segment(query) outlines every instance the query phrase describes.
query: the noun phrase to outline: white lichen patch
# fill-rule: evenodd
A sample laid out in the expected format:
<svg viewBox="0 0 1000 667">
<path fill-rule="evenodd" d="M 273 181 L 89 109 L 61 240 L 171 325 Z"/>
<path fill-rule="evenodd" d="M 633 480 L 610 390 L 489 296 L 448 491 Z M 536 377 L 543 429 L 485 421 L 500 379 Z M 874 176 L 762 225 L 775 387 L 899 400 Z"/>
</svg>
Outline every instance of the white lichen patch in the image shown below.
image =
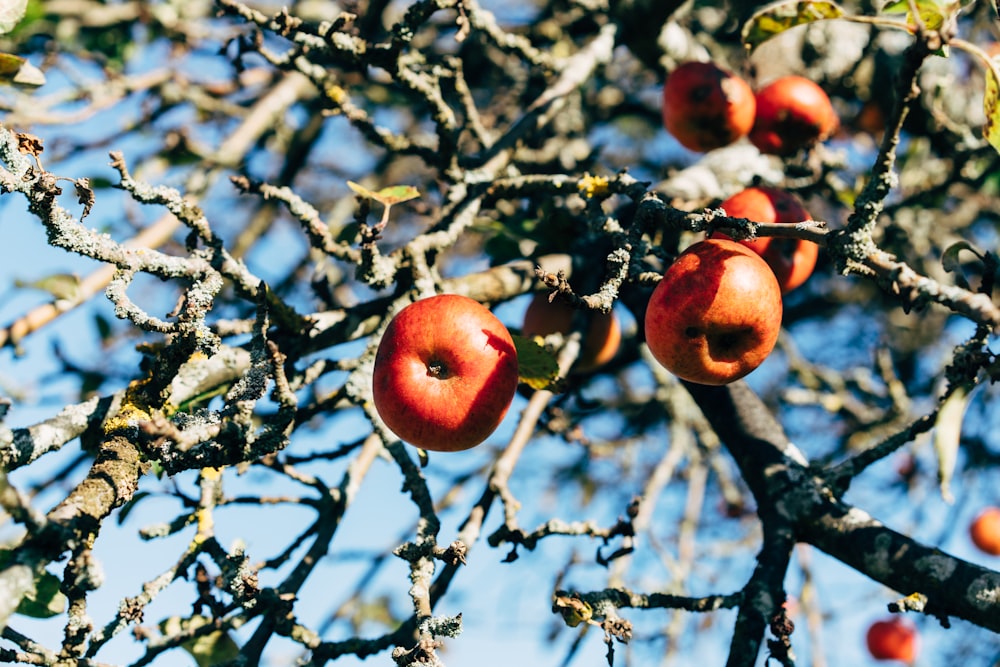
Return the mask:
<svg viewBox="0 0 1000 667">
<path fill-rule="evenodd" d="M 922 572 L 927 576 L 937 580 L 945 580 L 952 576 L 958 566 L 958 562 L 953 558 L 944 554 L 936 554 L 917 559 L 915 566 L 918 572 Z"/>
<path fill-rule="evenodd" d="M 983 610 L 991 609 L 995 609 L 1000 602 L 1000 586 L 996 586 L 996 577 L 995 576 L 982 576 L 973 581 L 969 589 L 968 596 L 976 607 Z"/>
<path fill-rule="evenodd" d="M 936 554 L 927 557 L 919 558 L 915 564 L 917 570 L 936 580 L 945 580 L 953 575 L 958 565 L 957 561 L 953 558 L 944 554 Z"/>
</svg>

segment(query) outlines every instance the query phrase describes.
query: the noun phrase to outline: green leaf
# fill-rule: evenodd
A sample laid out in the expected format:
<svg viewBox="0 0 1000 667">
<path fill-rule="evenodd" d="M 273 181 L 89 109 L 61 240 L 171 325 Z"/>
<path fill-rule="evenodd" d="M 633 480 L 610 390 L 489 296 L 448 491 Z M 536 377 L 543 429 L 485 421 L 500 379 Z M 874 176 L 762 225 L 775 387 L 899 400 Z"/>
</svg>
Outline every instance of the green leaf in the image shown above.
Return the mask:
<svg viewBox="0 0 1000 667">
<path fill-rule="evenodd" d="M 11 31 L 21 20 L 24 16 L 28 4 L 27 0 L 0 0 L 0 34 L 7 33 Z"/>
<path fill-rule="evenodd" d="M 118 525 L 122 525 L 130 513 L 141 500 L 151 495 L 151 493 L 147 491 L 141 491 L 134 494 L 130 500 L 122 506 L 117 515 L 117 521 Z"/>
<path fill-rule="evenodd" d="M 963 240 L 952 244 L 942 253 L 942 266 L 946 272 L 955 272 L 960 270 L 961 266 L 961 262 L 958 255 L 964 250 L 970 251 L 980 259 L 984 257 L 983 253 L 970 243 Z"/>
<path fill-rule="evenodd" d="M 943 252 L 941 261 L 943 269 L 947 272 L 955 274 L 956 285 L 968 289 L 970 285 L 961 268 L 960 252 L 964 251 L 968 251 L 972 253 L 981 260 L 985 260 L 985 254 L 977 248 L 967 241 L 962 240 L 952 244 Z"/>
<path fill-rule="evenodd" d="M 65 612 L 68 602 L 66 597 L 60 590 L 60 580 L 54 575 L 45 571 L 35 582 L 34 588 L 28 592 L 20 602 L 17 608 L 16 613 L 33 618 L 43 619 L 50 618 Z M 10 559 L 11 549 L 0 549 L 0 567 L 5 567 Z"/>
<path fill-rule="evenodd" d="M 559 376 L 557 359 L 552 353 L 534 339 L 518 335 L 512 335 L 518 356 L 519 374 L 520 380 L 534 389 L 541 390 L 561 391 L 562 382 Z"/>
<path fill-rule="evenodd" d="M 351 244 L 357 241 L 361 227 L 360 223 L 355 222 L 351 222 L 344 225 L 335 236 L 335 240 L 339 242 Z"/>
<path fill-rule="evenodd" d="M 76 300 L 79 296 L 80 278 L 74 274 L 60 273 L 44 277 L 34 281 L 15 280 L 15 286 L 21 288 L 31 288 L 40 290 L 50 293 L 56 300 Z"/>
<path fill-rule="evenodd" d="M 239 647 L 226 630 L 217 630 L 183 643 L 182 647 L 194 658 L 199 667 L 210 667 L 228 662 L 236 658 L 239 653 Z M 205 616 L 194 616 L 189 619 L 173 616 L 160 623 L 160 630 L 167 636 L 194 631 L 213 622 Z"/>
<path fill-rule="evenodd" d="M 938 461 L 938 474 L 940 491 L 943 499 L 951 504 L 954 500 L 949 487 L 955 467 L 960 440 L 962 423 L 969 400 L 970 387 L 963 385 L 958 385 L 944 399 L 938 412 L 934 428 L 933 445 Z"/>
<path fill-rule="evenodd" d="M 36 582 L 35 591 L 25 596 L 21 601 L 17 609 L 17 613 L 28 617 L 41 619 L 50 618 L 65 612 L 68 602 L 66 597 L 60 590 L 60 579 L 53 574 L 46 572 Z"/>
<path fill-rule="evenodd" d="M 753 14 L 749 20 L 744 23 L 742 30 L 742 39 L 746 47 L 751 51 L 767 40 L 794 27 L 822 20 L 838 18 L 845 15 L 844 10 L 837 4 L 828 0 L 783 0 L 767 6 Z"/>
<path fill-rule="evenodd" d="M 114 332 L 112 322 L 101 313 L 96 313 L 94 317 L 94 321 L 102 346 L 106 346 L 111 343 Z"/>
<path fill-rule="evenodd" d="M 376 192 L 372 191 L 357 183 L 348 180 L 347 184 L 354 192 L 360 196 L 374 200 L 386 206 L 390 206 L 413 199 L 420 197 L 420 193 L 415 187 L 402 185 L 386 187 Z"/>
<path fill-rule="evenodd" d="M 16 55 L 0 52 L 0 83 L 13 84 L 23 86 L 42 86 L 45 82 L 44 73 L 25 59 Z"/>
<path fill-rule="evenodd" d="M 962 4 L 960 0 L 915 0 L 919 16 L 924 25 L 931 30 L 939 30 L 947 20 L 951 17 L 960 9 Z M 913 23 L 909 0 L 895 0 L 882 8 L 882 14 L 906 14 L 908 23 Z"/>
</svg>

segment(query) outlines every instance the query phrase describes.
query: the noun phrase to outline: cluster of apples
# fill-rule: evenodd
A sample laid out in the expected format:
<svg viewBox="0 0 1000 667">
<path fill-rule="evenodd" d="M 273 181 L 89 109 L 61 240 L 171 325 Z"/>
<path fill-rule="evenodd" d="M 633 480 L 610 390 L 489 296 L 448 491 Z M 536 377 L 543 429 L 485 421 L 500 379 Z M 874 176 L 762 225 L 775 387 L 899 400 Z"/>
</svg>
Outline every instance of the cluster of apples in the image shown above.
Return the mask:
<svg viewBox="0 0 1000 667">
<path fill-rule="evenodd" d="M 663 119 L 666 129 L 684 146 L 692 151 L 705 152 L 728 145 L 745 136 L 763 153 L 788 157 L 831 136 L 839 126 L 839 119 L 825 91 L 814 82 L 804 77 L 792 75 L 776 79 L 755 93 L 743 78 L 713 63 L 692 61 L 679 65 L 668 75 L 663 91 Z"/>
<path fill-rule="evenodd" d="M 819 248 L 815 243 L 803 240 L 768 237 L 736 242 L 721 233 L 713 233 L 708 239 L 693 244 L 670 265 L 651 297 L 645 316 L 645 336 L 651 352 L 658 362 L 682 379 L 701 384 L 722 385 L 740 379 L 758 367 L 773 349 L 779 335 L 783 312 L 782 295 L 803 284 L 815 269 Z M 750 187 L 723 201 L 721 206 L 729 216 L 767 223 L 798 223 L 812 219 L 795 196 L 777 187 Z"/>
<path fill-rule="evenodd" d="M 376 354 L 373 376 L 373 404 L 384 422 L 399 438 L 428 451 L 461 451 L 478 445 L 496 429 L 510 406 L 518 381 L 518 357 L 512 337 L 505 325 L 480 303 L 464 296 L 449 294 L 422 299 L 407 306 L 392 318 L 383 335 Z M 777 340 L 782 318 L 782 294 L 802 284 L 815 266 L 818 247 L 806 241 L 768 238 L 737 242 L 720 234 L 689 246 L 668 268 L 649 299 L 645 317 L 645 338 L 654 358 L 678 377 L 696 383 L 719 385 L 735 381 L 755 369 L 770 353 Z M 749 188 L 722 203 L 730 215 L 766 222 L 798 222 L 810 218 L 795 196 L 774 188 Z M 581 312 L 588 319 L 575 372 L 588 372 L 614 358 L 621 341 L 621 327 L 614 313 Z M 564 301 L 536 293 L 526 310 L 521 332 L 527 337 L 570 332 L 578 312 Z"/>
<path fill-rule="evenodd" d="M 377 349 L 373 379 L 373 401 L 384 423 L 400 438 L 425 450 L 458 451 L 476 446 L 494 431 L 508 411 L 518 382 L 517 352 L 508 329 L 482 304 L 461 295 L 439 295 L 412 303 L 392 318 Z M 655 359 L 678 377 L 695 383 L 719 385 L 735 381 L 758 367 L 774 348 L 780 330 L 783 294 L 801 285 L 814 269 L 819 247 L 803 240 L 765 238 L 738 242 L 718 233 L 687 248 L 668 268 L 649 299 L 644 322 L 645 339 Z M 781 78 L 754 94 L 744 80 L 710 63 L 690 62 L 671 72 L 664 90 L 664 124 L 686 147 L 703 151 L 726 145 L 746 135 L 764 152 L 787 155 L 824 138 L 837 128 L 837 118 L 825 93 L 813 83 L 800 77 Z M 772 223 L 797 223 L 811 219 L 796 197 L 776 188 L 754 186 L 721 203 L 730 216 Z M 618 350 L 622 329 L 613 314 L 586 313 L 589 321 L 575 371 L 589 371 L 609 361 Z M 576 311 L 564 302 L 536 294 L 526 312 L 522 331 L 527 337 L 570 332 Z"/>
<path fill-rule="evenodd" d="M 426 298 L 404 307 L 390 322 L 377 349 L 373 377 L 373 400 L 377 411 L 390 430 L 405 441 L 428 451 L 461 451 L 478 445 L 496 429 L 508 410 L 518 383 L 518 356 L 509 330 L 486 307 L 471 298 L 450 294 Z M 802 284 L 814 270 L 819 248 L 806 240 L 767 238 L 738 242 L 718 233 L 689 247 L 669 266 L 649 299 L 644 322 L 645 337 L 653 357 L 682 380 L 718 386 L 740 379 L 759 366 L 775 347 L 783 312 L 782 295 Z M 774 187 L 756 187 L 743 190 L 721 204 L 729 215 L 761 222 L 797 223 L 811 218 L 795 196 Z M 573 370 L 587 372 L 612 360 L 621 342 L 621 327 L 614 313 L 588 312 L 581 353 Z M 564 301 L 536 293 L 525 312 L 521 333 L 528 337 L 570 332 L 578 312 Z"/>
<path fill-rule="evenodd" d="M 646 338 L 654 357 L 671 372 L 688 381 L 719 386 L 747 375 L 769 355 L 777 339 L 782 317 L 782 295 L 801 285 L 813 273 L 818 255 L 818 245 L 804 240 L 762 238 L 737 244 L 723 234 L 718 233 L 690 247 L 668 268 L 651 299 L 645 320 Z M 670 72 L 663 90 L 663 118 L 665 127 L 687 148 L 703 152 L 726 146 L 745 136 L 763 153 L 787 156 L 828 138 L 840 124 L 829 97 L 816 83 L 797 75 L 779 78 L 754 93 L 745 80 L 711 62 L 686 62 Z M 799 223 L 812 218 L 792 194 L 773 187 L 751 187 L 725 200 L 721 205 L 729 216 L 769 223 Z"/>
</svg>

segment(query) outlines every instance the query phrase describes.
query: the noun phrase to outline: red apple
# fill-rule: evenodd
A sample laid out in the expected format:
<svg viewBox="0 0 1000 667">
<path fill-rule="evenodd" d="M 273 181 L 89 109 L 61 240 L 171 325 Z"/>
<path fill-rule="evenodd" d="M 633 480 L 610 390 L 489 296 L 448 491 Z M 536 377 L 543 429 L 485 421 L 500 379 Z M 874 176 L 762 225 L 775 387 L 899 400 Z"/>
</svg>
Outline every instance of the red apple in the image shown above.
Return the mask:
<svg viewBox="0 0 1000 667">
<path fill-rule="evenodd" d="M 458 452 L 478 445 L 496 429 L 511 404 L 518 380 L 518 361 L 513 341 L 505 326 L 483 305 L 467 297 L 456 295 L 438 295 L 410 304 L 398 313 L 386 328 L 376 354 L 373 377 L 373 400 L 378 413 L 389 428 L 401 439 L 425 450 Z"/>
<path fill-rule="evenodd" d="M 761 237 L 753 240 L 740 242 L 759 254 L 773 270 L 783 294 L 803 284 L 813 272 L 818 258 L 819 246 L 811 241 L 770 237 Z M 746 218 L 756 222 L 771 223 L 798 223 L 812 218 L 794 195 L 774 187 L 750 187 L 732 196 L 720 204 L 730 217 Z M 712 238 L 729 238 L 721 233 L 715 233 Z"/>
<path fill-rule="evenodd" d="M 869 628 L 866 635 L 866 642 L 870 653 L 876 660 L 895 660 L 910 664 L 915 661 L 919 647 L 918 635 L 914 626 L 903 618 L 896 616 L 889 619 L 874 622 Z"/>
<path fill-rule="evenodd" d="M 612 313 L 605 313 L 598 311 L 581 311 L 574 308 L 565 301 L 559 298 L 549 301 L 548 294 L 538 293 L 532 299 L 525 312 L 521 333 L 526 336 L 544 336 L 554 333 L 568 334 L 572 331 L 574 318 L 579 314 L 586 319 L 586 333 L 583 337 L 579 356 L 574 366 L 575 370 L 582 372 L 592 370 L 610 361 L 618 350 L 621 339 L 621 328 L 616 316 Z"/>
<path fill-rule="evenodd" d="M 972 541 L 981 551 L 993 555 L 1000 555 L 1000 507 L 987 507 L 978 514 L 971 524 L 969 530 Z"/>
<path fill-rule="evenodd" d="M 787 76 L 775 80 L 756 93 L 756 118 L 749 135 L 750 141 L 763 153 L 787 156 L 827 138 L 839 127 L 839 119 L 825 91 L 813 81 L 800 76 Z"/>
<path fill-rule="evenodd" d="M 688 62 L 680 65 L 669 74 L 663 90 L 663 119 L 665 127 L 682 145 L 691 150 L 703 152 L 728 145 L 747 134 L 754 123 L 755 100 L 752 89 L 742 78 L 714 64 L 705 62 Z"/>
<path fill-rule="evenodd" d="M 759 366 L 772 350 L 779 334 L 782 315 L 782 297 L 775 275 L 761 257 L 744 245 L 728 239 L 708 239 L 691 245 L 667 269 L 650 298 L 645 317 L 645 337 L 651 352 L 658 362 L 680 378 L 696 383 L 711 385 L 727 384 L 745 376 Z"/>
</svg>

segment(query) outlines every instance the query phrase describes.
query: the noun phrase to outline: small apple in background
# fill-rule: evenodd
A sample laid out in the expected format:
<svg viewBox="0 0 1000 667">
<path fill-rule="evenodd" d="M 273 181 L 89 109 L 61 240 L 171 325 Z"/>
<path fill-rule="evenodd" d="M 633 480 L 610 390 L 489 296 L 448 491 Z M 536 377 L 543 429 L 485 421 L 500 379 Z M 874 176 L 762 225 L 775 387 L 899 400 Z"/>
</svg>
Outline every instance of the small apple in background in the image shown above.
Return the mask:
<svg viewBox="0 0 1000 667">
<path fill-rule="evenodd" d="M 898 616 L 874 622 L 869 628 L 866 634 L 866 643 L 869 651 L 876 660 L 893 660 L 911 664 L 915 661 L 919 646 L 919 640 L 916 628 L 909 622 Z"/>
<path fill-rule="evenodd" d="M 749 135 L 750 141 L 763 153 L 784 156 L 792 155 L 801 149 L 809 147 L 830 137 L 839 128 L 839 119 L 825 91 L 813 81 L 800 76 L 786 76 L 775 80 L 756 93 L 756 118 Z"/>
<path fill-rule="evenodd" d="M 668 75 L 663 91 L 663 119 L 665 127 L 681 144 L 690 150 L 704 152 L 729 145 L 749 132 L 754 122 L 755 101 L 752 89 L 742 78 L 712 63 L 702 62 L 687 62 L 678 66 Z"/>
<path fill-rule="evenodd" d="M 373 376 L 373 398 L 376 409 L 387 426 L 401 439 L 424 450 L 455 451 L 468 449 L 481 443 L 497 428 L 511 404 L 518 381 L 518 362 L 513 340 L 505 326 L 484 306 L 472 299 L 457 295 L 440 295 L 416 301 L 402 309 L 387 326 L 377 350 Z"/>
<path fill-rule="evenodd" d="M 739 242 L 758 253 L 773 270 L 783 293 L 787 293 L 804 283 L 814 271 L 819 252 L 819 246 L 811 241 L 770 237 L 762 237 Z M 723 201 L 720 205 L 730 217 L 746 218 L 753 221 L 767 223 L 798 223 L 812 218 L 795 196 L 781 189 L 765 186 L 748 188 Z M 729 238 L 719 232 L 712 234 L 712 238 Z"/>
<path fill-rule="evenodd" d="M 1000 507 L 986 507 L 980 512 L 970 525 L 969 532 L 974 545 L 985 553 L 992 555 L 1000 555 Z"/>
<path fill-rule="evenodd" d="M 573 370 L 584 372 L 595 369 L 611 360 L 617 352 L 621 339 L 621 327 L 614 313 L 605 313 L 598 311 L 588 311 L 582 312 L 574 308 L 565 301 L 557 297 L 550 302 L 548 294 L 540 293 L 534 295 L 525 312 L 522 328 L 522 334 L 527 337 L 536 336 L 544 336 L 554 333 L 568 334 L 572 331 L 574 318 L 579 314 L 587 319 L 587 326 L 581 342 L 580 353 Z"/>
<path fill-rule="evenodd" d="M 709 385 L 727 384 L 745 376 L 759 366 L 772 350 L 778 338 L 782 316 L 782 296 L 775 275 L 761 257 L 744 245 L 728 239 L 708 239 L 691 245 L 665 271 L 662 279 L 651 295 L 645 315 L 645 337 L 651 352 L 658 362 L 675 375 L 691 382 Z"/>
</svg>

